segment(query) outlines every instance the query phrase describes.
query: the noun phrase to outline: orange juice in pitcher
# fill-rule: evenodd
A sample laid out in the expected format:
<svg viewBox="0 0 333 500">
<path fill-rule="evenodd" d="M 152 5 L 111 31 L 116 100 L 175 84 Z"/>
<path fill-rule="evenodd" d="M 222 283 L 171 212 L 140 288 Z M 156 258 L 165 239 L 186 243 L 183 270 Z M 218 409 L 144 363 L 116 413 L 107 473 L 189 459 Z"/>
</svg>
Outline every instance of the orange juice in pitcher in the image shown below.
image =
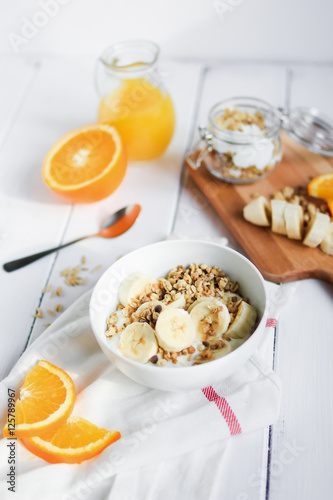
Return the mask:
<svg viewBox="0 0 333 500">
<path fill-rule="evenodd" d="M 99 61 L 97 85 L 102 97 L 100 102 L 97 121 L 113 123 L 119 131 L 127 147 L 130 160 L 135 161 L 151 160 L 161 155 L 167 148 L 172 138 L 175 126 L 175 114 L 172 99 L 162 84 L 160 77 L 156 70 L 156 63 L 158 58 L 159 50 L 157 46 L 151 42 L 137 41 L 116 44 L 105 51 Z"/>
</svg>

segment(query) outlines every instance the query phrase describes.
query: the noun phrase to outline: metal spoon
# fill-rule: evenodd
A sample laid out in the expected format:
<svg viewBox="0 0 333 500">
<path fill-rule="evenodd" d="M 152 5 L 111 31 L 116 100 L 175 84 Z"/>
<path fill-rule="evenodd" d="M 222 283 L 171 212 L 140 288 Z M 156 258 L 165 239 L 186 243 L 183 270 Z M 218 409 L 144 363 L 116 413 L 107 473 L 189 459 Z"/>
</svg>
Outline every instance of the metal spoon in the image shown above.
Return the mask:
<svg viewBox="0 0 333 500">
<path fill-rule="evenodd" d="M 138 204 L 134 204 L 123 208 L 108 216 L 102 223 L 98 233 L 82 237 L 75 240 L 51 249 L 35 254 L 6 263 L 2 266 L 7 272 L 11 272 L 27 265 L 43 257 L 75 243 L 91 237 L 113 238 L 121 235 L 131 228 L 138 216 L 141 210 L 141 206 Z"/>
</svg>

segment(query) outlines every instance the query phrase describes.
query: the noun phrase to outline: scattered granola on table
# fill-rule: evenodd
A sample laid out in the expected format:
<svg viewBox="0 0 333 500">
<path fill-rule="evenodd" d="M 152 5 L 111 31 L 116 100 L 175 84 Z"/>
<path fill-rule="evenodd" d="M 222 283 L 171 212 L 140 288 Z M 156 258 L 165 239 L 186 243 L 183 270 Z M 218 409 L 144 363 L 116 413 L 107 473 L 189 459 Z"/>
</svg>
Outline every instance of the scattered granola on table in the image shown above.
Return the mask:
<svg viewBox="0 0 333 500">
<path fill-rule="evenodd" d="M 65 284 L 69 286 L 84 285 L 87 281 L 89 277 L 82 277 L 78 274 L 89 270 L 89 268 L 83 266 L 87 261 L 86 257 L 82 255 L 81 261 L 78 265 L 73 267 L 69 266 L 64 269 L 60 272 L 60 276 L 64 278 Z M 51 284 L 42 289 L 42 295 L 45 295 L 46 293 L 50 293 L 50 297 L 53 298 L 57 296 L 60 297 L 63 295 L 63 290 L 62 285 L 54 289 Z M 59 313 L 62 312 L 63 308 L 62 304 L 57 304 L 54 310 L 48 309 L 47 311 L 50 316 L 55 316 L 55 312 Z M 39 307 L 38 307 L 34 316 L 36 318 L 44 318 L 43 313 Z M 95 272 L 103 266 L 99 265 L 91 270 L 91 273 Z M 45 326 L 49 326 L 49 323 L 45 325 Z"/>
</svg>

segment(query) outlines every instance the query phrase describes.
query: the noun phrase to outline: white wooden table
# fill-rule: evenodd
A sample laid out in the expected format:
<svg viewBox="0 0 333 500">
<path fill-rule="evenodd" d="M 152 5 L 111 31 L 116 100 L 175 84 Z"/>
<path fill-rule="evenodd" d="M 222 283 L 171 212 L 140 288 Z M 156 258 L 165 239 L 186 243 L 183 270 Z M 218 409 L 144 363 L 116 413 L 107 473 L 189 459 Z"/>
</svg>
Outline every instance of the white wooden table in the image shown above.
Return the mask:
<svg viewBox="0 0 333 500">
<path fill-rule="evenodd" d="M 177 130 L 171 145 L 162 158 L 146 166 L 130 165 L 124 182 L 114 195 L 96 204 L 70 206 L 55 197 L 43 184 L 40 173 L 42 160 L 46 152 L 61 135 L 81 125 L 95 121 L 98 99 L 93 84 L 94 59 L 88 58 L 65 58 L 25 59 L 1 57 L 0 130 L 0 263 L 59 244 L 96 230 L 103 216 L 129 203 L 138 202 L 144 207 L 139 219 L 131 231 L 115 240 L 90 239 L 10 274 L 0 270 L 1 345 L 0 352 L 0 373 L 2 378 L 9 372 L 25 348 L 45 330 L 45 324 L 55 319 L 46 312 L 60 302 L 65 309 L 83 292 L 94 285 L 103 271 L 119 256 L 140 246 L 164 239 L 173 231 L 186 238 L 205 238 L 227 236 L 230 246 L 240 249 L 228 230 L 186 175 L 182 176 L 183 155 L 191 143 L 198 123 L 206 123 L 207 113 L 212 104 L 224 98 L 240 95 L 260 97 L 277 106 L 296 105 L 315 106 L 333 117 L 333 67 L 308 65 L 212 63 L 208 66 L 202 61 L 163 61 L 161 67 L 175 103 L 177 115 Z M 275 355 L 271 358 L 283 384 L 282 408 L 278 422 L 270 428 L 232 439 L 227 449 L 226 468 L 221 471 L 219 488 L 215 498 L 242 500 L 324 500 L 332 498 L 333 421 L 333 334 L 332 285 L 315 280 L 307 280 L 298 284 L 294 297 L 284 311 L 276 330 Z M 86 271 L 87 283 L 82 287 L 67 287 L 59 274 L 63 268 L 77 265 L 84 254 L 89 270 L 101 264 L 101 268 L 94 273 Z M 54 288 L 63 285 L 63 296 L 55 298 L 41 290 L 50 285 Z M 44 312 L 43 320 L 32 317 L 39 305 Z"/>
</svg>

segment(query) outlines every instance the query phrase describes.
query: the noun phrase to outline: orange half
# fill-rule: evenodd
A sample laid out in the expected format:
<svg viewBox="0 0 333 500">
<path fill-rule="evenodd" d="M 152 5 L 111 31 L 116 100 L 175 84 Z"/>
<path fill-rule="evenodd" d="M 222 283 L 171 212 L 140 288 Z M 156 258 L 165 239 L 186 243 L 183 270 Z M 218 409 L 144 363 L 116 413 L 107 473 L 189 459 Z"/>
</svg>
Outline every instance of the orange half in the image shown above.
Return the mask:
<svg viewBox="0 0 333 500">
<path fill-rule="evenodd" d="M 71 464 L 78 463 L 96 456 L 112 443 L 120 439 L 121 435 L 118 431 L 110 431 L 96 426 L 90 422 L 79 417 L 71 416 L 68 421 L 54 432 L 43 433 L 43 437 L 34 437 L 21 439 L 26 448 L 39 457 L 51 463 L 66 463 Z"/>
<path fill-rule="evenodd" d="M 124 144 L 116 128 L 107 124 L 93 124 L 82 127 L 67 134 L 58 141 L 50 150 L 44 160 L 42 168 L 43 179 L 51 190 L 70 203 L 91 202 L 97 201 L 108 196 L 116 190 L 124 178 L 128 162 Z"/>
<path fill-rule="evenodd" d="M 40 361 L 28 374 L 22 386 L 19 391 L 19 397 L 15 403 L 15 410 L 14 415 L 15 423 L 13 427 L 11 423 L 5 426 L 3 432 L 3 437 L 20 437 L 35 436 L 46 431 L 53 430 L 64 423 L 72 412 L 75 400 L 75 386 L 70 376 L 63 370 L 46 361 Z"/>
<path fill-rule="evenodd" d="M 316 177 L 309 183 L 308 187 L 308 191 L 309 195 L 314 197 L 321 198 L 326 200 L 333 199 L 333 172 L 331 173 L 323 174 Z"/>
</svg>

